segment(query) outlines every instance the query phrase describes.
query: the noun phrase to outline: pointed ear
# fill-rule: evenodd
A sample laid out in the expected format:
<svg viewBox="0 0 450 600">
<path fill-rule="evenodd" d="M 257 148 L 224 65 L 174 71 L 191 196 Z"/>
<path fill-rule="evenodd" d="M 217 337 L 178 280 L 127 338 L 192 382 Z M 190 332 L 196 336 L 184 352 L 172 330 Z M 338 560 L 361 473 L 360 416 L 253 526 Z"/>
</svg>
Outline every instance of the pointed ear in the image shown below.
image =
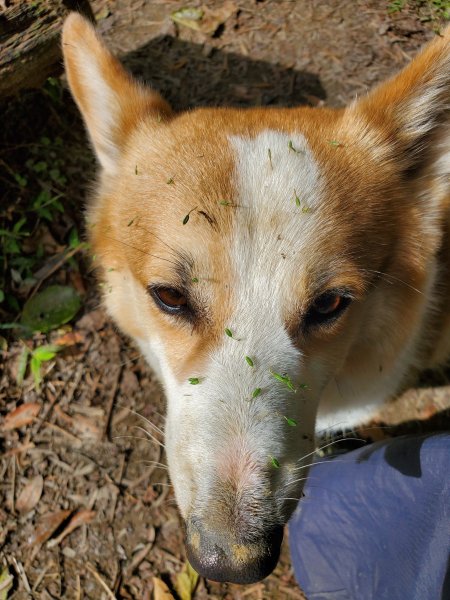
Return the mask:
<svg viewBox="0 0 450 600">
<path fill-rule="evenodd" d="M 114 172 L 120 152 L 130 132 L 145 115 L 152 114 L 159 120 L 171 114 L 171 109 L 158 93 L 144 87 L 135 82 L 106 48 L 90 23 L 77 13 L 70 13 L 63 26 L 62 44 L 65 66 L 71 92 L 82 114 L 96 153 L 102 167 L 107 171 Z"/>
<path fill-rule="evenodd" d="M 398 161 L 402 169 L 412 172 L 424 165 L 445 155 L 450 149 L 449 111 L 450 105 L 450 25 L 443 33 L 426 46 L 416 58 L 397 75 L 380 85 L 365 97 L 355 102 L 346 109 L 344 118 L 358 124 L 360 143 L 367 137 L 367 144 L 377 144 L 375 151 L 380 158 Z"/>
</svg>

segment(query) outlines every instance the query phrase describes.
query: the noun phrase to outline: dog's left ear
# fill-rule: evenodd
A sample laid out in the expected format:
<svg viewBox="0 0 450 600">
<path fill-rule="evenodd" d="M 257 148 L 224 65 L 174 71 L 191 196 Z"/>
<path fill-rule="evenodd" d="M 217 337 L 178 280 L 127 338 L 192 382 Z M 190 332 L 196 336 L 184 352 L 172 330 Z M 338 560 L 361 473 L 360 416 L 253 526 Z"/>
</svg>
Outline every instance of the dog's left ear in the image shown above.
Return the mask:
<svg viewBox="0 0 450 600">
<path fill-rule="evenodd" d="M 443 157 L 450 149 L 450 121 L 449 117 L 450 99 L 450 25 L 443 33 L 426 46 L 416 58 L 397 75 L 378 86 L 364 98 L 356 101 L 347 108 L 344 114 L 344 123 L 353 124 L 351 128 L 355 132 L 355 123 L 360 145 L 366 140 L 368 151 L 370 144 L 375 146 L 374 150 L 381 160 L 397 161 L 400 168 L 408 172 L 413 172 L 425 164 Z"/>
<path fill-rule="evenodd" d="M 99 162 L 106 171 L 114 172 L 119 157 L 129 134 L 146 115 L 153 115 L 156 123 L 171 115 L 171 109 L 158 93 L 141 85 L 132 78 L 108 50 L 89 22 L 78 13 L 71 13 L 64 23 L 62 41 L 63 52 L 66 70 L 71 91 L 82 114 Z"/>
</svg>

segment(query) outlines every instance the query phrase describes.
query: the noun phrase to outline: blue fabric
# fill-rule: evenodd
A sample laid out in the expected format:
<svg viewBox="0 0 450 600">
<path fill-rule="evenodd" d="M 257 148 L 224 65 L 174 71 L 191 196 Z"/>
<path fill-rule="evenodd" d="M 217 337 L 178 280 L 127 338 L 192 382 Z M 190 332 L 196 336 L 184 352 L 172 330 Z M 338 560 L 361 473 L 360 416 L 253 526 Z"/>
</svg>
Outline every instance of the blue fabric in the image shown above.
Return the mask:
<svg viewBox="0 0 450 600">
<path fill-rule="evenodd" d="M 289 537 L 292 560 L 296 577 L 308 600 L 450 600 L 450 433 L 429 436 L 403 437 L 370 445 L 325 461 L 312 467 L 303 498 L 289 523 Z"/>
</svg>

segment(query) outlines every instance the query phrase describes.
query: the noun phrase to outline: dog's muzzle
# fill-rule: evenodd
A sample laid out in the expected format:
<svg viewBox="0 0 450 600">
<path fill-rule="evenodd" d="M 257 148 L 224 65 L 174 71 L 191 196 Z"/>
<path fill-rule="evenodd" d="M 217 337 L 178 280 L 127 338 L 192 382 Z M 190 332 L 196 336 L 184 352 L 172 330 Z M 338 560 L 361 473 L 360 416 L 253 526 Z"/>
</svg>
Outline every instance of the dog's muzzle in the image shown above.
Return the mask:
<svg viewBox="0 0 450 600">
<path fill-rule="evenodd" d="M 192 524 L 192 522 L 187 524 L 187 538 L 186 542 L 188 559 L 193 568 L 202 576 L 214 581 L 242 584 L 248 584 L 257 582 L 268 576 L 276 566 L 279 558 L 281 544 L 283 537 L 283 530 L 282 526 L 277 526 L 266 533 L 259 539 L 245 542 L 245 531 L 239 540 L 234 542 L 223 536 L 203 529 L 198 523 Z"/>
</svg>

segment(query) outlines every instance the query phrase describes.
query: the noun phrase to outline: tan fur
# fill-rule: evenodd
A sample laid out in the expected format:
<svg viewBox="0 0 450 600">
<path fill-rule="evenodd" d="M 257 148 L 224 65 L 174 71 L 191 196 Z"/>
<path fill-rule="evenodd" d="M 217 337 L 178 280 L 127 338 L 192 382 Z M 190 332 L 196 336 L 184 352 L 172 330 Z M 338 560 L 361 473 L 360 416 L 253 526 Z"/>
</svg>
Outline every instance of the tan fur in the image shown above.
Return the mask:
<svg viewBox="0 0 450 600">
<path fill-rule="evenodd" d="M 119 323 L 133 337 L 141 337 L 149 311 L 168 347 L 173 349 L 172 362 L 180 377 L 184 377 L 221 334 L 227 322 L 226 297 L 233 282 L 227 280 L 226 253 L 220 251 L 231 227 L 234 208 L 220 205 L 221 200 L 233 203 L 229 181 L 231 166 L 225 135 L 236 134 L 244 130 L 250 137 L 267 128 L 288 132 L 298 130 L 303 132 L 320 163 L 333 170 L 330 179 L 335 185 L 329 196 L 330 232 L 318 244 L 322 255 L 330 254 L 333 260 L 350 246 L 362 245 L 358 263 L 348 268 L 346 275 L 363 293 L 378 277 L 361 272 L 369 256 L 372 269 L 381 271 L 394 281 L 406 280 L 408 285 L 398 285 L 398 301 L 404 308 L 398 331 L 408 330 L 408 321 L 414 316 L 417 295 L 409 286 L 421 289 L 428 256 L 436 252 L 441 240 L 433 237 L 422 239 L 419 248 L 415 239 L 418 223 L 423 218 L 417 205 L 409 206 L 402 201 L 405 190 L 399 178 L 399 148 L 391 143 L 400 119 L 410 120 L 414 115 L 401 109 L 409 99 L 413 102 L 418 80 L 426 87 L 442 58 L 443 39 L 438 39 L 395 80 L 382 85 L 366 99 L 344 111 L 308 109 L 201 110 L 172 118 L 168 105 L 156 93 L 137 86 L 113 57 L 103 49 L 91 26 L 75 13 L 67 20 L 63 40 L 69 82 L 90 131 L 94 131 L 79 64 L 73 49 L 82 41 L 90 53 L 96 55 L 107 82 L 116 93 L 120 103 L 114 142 L 127 151 L 122 158 L 121 177 L 104 185 L 101 196 L 90 210 L 91 232 L 94 250 L 105 268 L 106 290 L 121 284 L 109 269 L 127 268 L 144 288 L 154 276 L 170 281 L 170 250 L 158 240 L 165 237 L 161 229 L 171 230 L 171 245 L 181 249 L 195 242 L 189 234 L 208 237 L 210 264 L 191 276 L 199 278 L 198 289 L 202 294 L 204 273 L 215 274 L 216 284 L 210 285 L 208 302 L 215 312 L 209 316 L 207 333 L 173 326 L 141 293 L 142 305 L 137 309 L 127 306 L 120 308 Z M 386 218 L 378 219 L 380 197 L 367 198 L 366 191 L 380 186 L 379 177 L 393 200 L 382 209 Z M 370 222 L 371 239 L 352 239 L 353 220 Z M 202 209 L 218 223 L 214 230 L 198 213 Z M 299 286 L 299 299 L 303 289 L 320 291 L 313 280 Z M 198 207 L 183 230 L 178 224 L 193 207 Z M 447 359 L 448 351 L 444 342 L 437 342 L 446 349 L 436 353 L 437 362 Z M 441 331 L 443 318 L 435 315 L 431 321 Z M 360 128 L 347 124 L 350 118 L 354 120 L 360 115 Z M 164 258 L 148 265 L 147 254 Z M 336 217 L 340 224 L 339 237 L 334 234 Z M 446 205 L 444 200 L 440 219 L 446 220 Z M 441 289 L 448 299 L 448 286 L 443 283 Z M 386 117 L 386 106 L 391 107 L 392 119 Z M 379 155 L 372 159 L 374 141 Z M 346 282 L 342 277 L 334 284 L 343 286 Z M 436 335 L 430 335 L 431 344 L 436 345 Z M 155 140 L 152 148 L 148 148 L 147 139 Z M 449 302 L 439 301 L 444 311 Z M 396 240 L 402 241 L 392 254 Z M 353 218 L 346 223 L 346 215 L 351 213 Z M 358 359 L 364 348 L 358 345 Z"/>
<path fill-rule="evenodd" d="M 270 517 L 279 510 L 279 523 L 286 520 L 293 508 L 276 505 L 277 489 L 260 454 L 272 447 L 284 455 L 283 477 L 293 477 L 296 451 L 310 457 L 317 410 L 338 415 L 340 402 L 361 421 L 373 419 L 375 407 L 401 390 L 420 370 L 446 363 L 450 354 L 450 198 L 448 189 L 450 28 L 430 45 L 401 73 L 346 109 L 202 109 L 175 115 L 157 93 L 137 85 L 100 42 L 91 26 L 78 15 L 71 15 L 64 26 L 63 44 L 68 80 L 103 168 L 95 195 L 88 209 L 88 231 L 104 285 L 106 306 L 121 328 L 140 345 L 150 362 L 161 367 L 169 399 L 168 457 L 180 508 L 187 521 L 193 549 L 201 554 L 202 544 L 194 517 L 202 516 L 203 527 L 215 532 L 240 562 L 250 561 L 265 544 L 242 544 L 242 524 L 251 521 L 257 534 L 274 524 Z M 256 152 L 254 173 L 238 153 L 270 131 L 274 140 L 305 139 L 306 149 L 298 154 L 305 173 L 324 193 L 311 207 L 306 192 L 283 179 L 282 167 L 292 175 L 288 143 L 281 154 L 268 153 L 265 163 Z M 353 300 L 345 314 L 325 328 L 305 329 L 304 321 L 316 298 L 331 290 L 350 290 Z M 148 291 L 154 284 L 185 290 L 197 316 L 191 321 L 161 312 Z M 285 390 L 274 389 L 269 374 L 289 355 L 298 357 L 298 375 L 311 379 L 310 392 L 296 395 L 296 404 Z M 274 180 L 282 200 L 280 211 L 269 204 L 281 199 L 248 198 L 249 206 L 242 200 L 243 187 L 262 195 Z M 281 429 L 279 405 L 301 417 L 297 437 Z M 207 368 L 219 381 L 208 380 L 194 401 L 187 378 L 202 377 Z M 259 344 L 252 371 L 242 371 L 247 345 Z M 260 404 L 248 402 L 257 381 L 250 372 L 264 380 Z M 368 393 L 351 404 L 340 385 Z M 227 340 L 224 332 L 237 317 L 242 329 Z M 307 211 L 295 209 L 294 192 L 304 201 Z M 261 264 L 253 243 L 268 264 Z M 104 112 L 99 103 L 99 92 L 104 95 Z M 220 426 L 211 434 L 210 423 Z M 250 180 L 246 188 L 239 177 Z"/>
</svg>

